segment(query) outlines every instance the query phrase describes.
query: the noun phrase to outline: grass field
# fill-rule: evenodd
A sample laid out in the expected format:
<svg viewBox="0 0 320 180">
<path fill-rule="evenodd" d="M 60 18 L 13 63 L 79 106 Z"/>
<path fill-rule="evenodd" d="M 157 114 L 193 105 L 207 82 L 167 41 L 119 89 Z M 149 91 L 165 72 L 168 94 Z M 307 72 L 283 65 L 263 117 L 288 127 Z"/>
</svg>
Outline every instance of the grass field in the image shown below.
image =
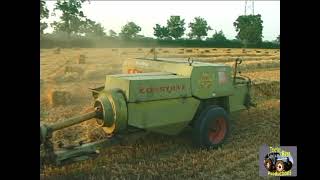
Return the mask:
<svg viewBox="0 0 320 180">
<path fill-rule="evenodd" d="M 254 82 L 265 81 L 276 82 L 276 84 L 267 84 L 265 88 L 253 88 L 254 99 L 259 103 L 257 107 L 232 115 L 233 123 L 231 137 L 221 148 L 213 150 L 200 150 L 192 147 L 190 133 L 190 129 L 186 129 L 180 136 L 168 136 L 156 134 L 151 134 L 140 139 L 135 143 L 119 145 L 103 150 L 100 156 L 94 159 L 60 167 L 46 166 L 41 175 L 42 179 L 256 179 L 260 178 L 258 168 L 258 156 L 259 148 L 262 144 L 279 145 L 280 141 L 280 101 L 279 97 L 280 67 L 280 50 L 268 49 L 248 49 L 244 51 L 240 49 L 206 48 L 163 48 L 158 50 L 158 57 L 192 58 L 199 61 L 225 63 L 232 66 L 237 57 L 244 58 L 240 68 L 243 75 L 250 77 Z M 41 121 L 49 123 L 83 113 L 91 109 L 93 100 L 88 88 L 93 88 L 104 84 L 105 75 L 110 74 L 121 73 L 122 62 L 127 58 L 152 56 L 147 48 L 138 48 L 110 49 L 105 48 L 85 49 L 41 49 L 40 58 L 41 77 L 40 111 Z M 66 144 L 76 143 L 80 140 L 91 141 L 105 137 L 104 133 L 93 120 L 55 132 L 52 139 L 56 142 L 62 140 Z M 70 93 L 70 102 L 64 105 L 54 106 L 50 97 L 55 90 L 64 90 Z M 81 54 L 86 56 L 84 64 L 78 64 L 78 58 Z M 66 74 L 66 70 L 74 72 Z M 265 90 L 269 92 L 261 92 Z"/>
</svg>

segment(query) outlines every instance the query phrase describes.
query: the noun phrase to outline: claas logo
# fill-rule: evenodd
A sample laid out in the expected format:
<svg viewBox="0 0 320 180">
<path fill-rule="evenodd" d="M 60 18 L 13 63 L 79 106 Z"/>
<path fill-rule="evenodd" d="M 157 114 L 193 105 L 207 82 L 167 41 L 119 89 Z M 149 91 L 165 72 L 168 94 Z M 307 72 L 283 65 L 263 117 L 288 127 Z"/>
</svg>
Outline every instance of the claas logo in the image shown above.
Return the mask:
<svg viewBox="0 0 320 180">
<path fill-rule="evenodd" d="M 203 73 L 202 74 L 202 75 L 200 79 L 200 87 L 203 88 L 210 88 L 213 84 L 213 80 L 211 76 L 211 74 L 205 72 Z"/>
</svg>

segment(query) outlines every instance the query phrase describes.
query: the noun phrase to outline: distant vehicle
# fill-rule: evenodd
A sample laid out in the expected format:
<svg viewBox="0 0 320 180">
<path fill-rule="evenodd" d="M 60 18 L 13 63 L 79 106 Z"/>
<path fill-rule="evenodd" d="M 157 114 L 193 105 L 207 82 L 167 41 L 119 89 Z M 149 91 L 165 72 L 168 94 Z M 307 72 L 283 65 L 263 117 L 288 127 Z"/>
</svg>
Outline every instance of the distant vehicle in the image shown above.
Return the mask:
<svg viewBox="0 0 320 180">
<path fill-rule="evenodd" d="M 281 172 L 290 170 L 292 167 L 292 163 L 289 158 L 290 157 L 281 156 L 279 153 L 275 152 L 274 153 L 270 153 L 265 156 L 264 161 L 264 166 L 265 166 L 267 170 L 271 172 L 276 170 L 277 172 Z"/>
</svg>

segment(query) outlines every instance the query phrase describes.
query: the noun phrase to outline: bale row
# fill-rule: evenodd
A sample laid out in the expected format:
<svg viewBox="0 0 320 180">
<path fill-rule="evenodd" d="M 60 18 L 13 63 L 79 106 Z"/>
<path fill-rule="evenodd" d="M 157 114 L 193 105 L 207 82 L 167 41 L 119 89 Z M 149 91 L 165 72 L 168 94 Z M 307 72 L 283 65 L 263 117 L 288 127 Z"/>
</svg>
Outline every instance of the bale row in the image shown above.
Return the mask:
<svg viewBox="0 0 320 180">
<path fill-rule="evenodd" d="M 220 63 L 235 62 L 235 60 L 239 58 L 239 57 L 216 57 L 218 58 L 213 58 L 199 59 L 199 61 L 211 62 L 216 63 Z M 279 61 L 280 59 L 280 57 L 278 56 L 272 56 L 268 57 L 240 57 L 243 61 L 245 62 L 250 61 L 258 61 L 271 60 L 275 60 Z"/>
<path fill-rule="evenodd" d="M 269 60 L 263 61 L 265 60 L 261 60 L 259 61 L 255 61 L 243 62 L 238 68 L 239 71 L 248 71 L 258 69 L 277 68 L 281 67 L 280 66 L 280 61 L 276 60 Z M 231 66 L 232 66 L 235 64 L 233 63 L 225 63 Z"/>
<path fill-rule="evenodd" d="M 231 57 L 240 57 L 244 56 L 249 57 L 270 57 L 275 55 L 273 54 L 258 54 L 238 53 L 234 53 L 228 52 L 222 53 L 218 52 L 220 53 L 216 53 L 206 54 L 202 53 L 184 54 L 169 54 L 171 55 L 167 57 L 174 58 L 180 58 L 197 57 L 211 58 L 220 57 L 225 58 L 226 56 Z M 186 50 L 185 53 L 192 52 L 192 50 Z"/>
</svg>

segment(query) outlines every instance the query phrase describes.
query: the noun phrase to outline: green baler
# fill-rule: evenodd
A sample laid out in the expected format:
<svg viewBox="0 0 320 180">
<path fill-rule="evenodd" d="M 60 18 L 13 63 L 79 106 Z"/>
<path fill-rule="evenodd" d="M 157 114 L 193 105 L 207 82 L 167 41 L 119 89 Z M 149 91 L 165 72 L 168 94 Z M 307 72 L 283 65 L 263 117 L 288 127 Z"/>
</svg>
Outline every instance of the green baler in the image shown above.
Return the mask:
<svg viewBox="0 0 320 180">
<path fill-rule="evenodd" d="M 236 73 L 232 76 L 232 67 L 222 64 L 217 64 L 187 61 L 183 60 L 157 59 L 142 59 L 130 59 L 123 63 L 123 74 L 113 75 L 107 75 L 105 85 L 98 88 L 92 89 L 95 110 L 84 115 L 69 119 L 53 124 L 40 124 L 40 142 L 43 149 L 42 158 L 52 163 L 61 164 L 65 162 L 71 162 L 86 159 L 98 153 L 97 149 L 116 143 L 121 137 L 141 131 L 175 135 L 179 133 L 188 126 L 192 127 L 192 135 L 194 144 L 200 147 L 214 148 L 220 146 L 226 139 L 229 133 L 230 123 L 229 114 L 233 112 L 245 109 L 251 105 L 250 98 L 250 80 L 242 77 L 235 77 Z M 82 144 L 73 148 L 64 148 L 54 151 L 52 143 L 50 140 L 51 136 L 54 131 L 88 120 L 95 118 L 110 138 L 97 142 Z"/>
</svg>

